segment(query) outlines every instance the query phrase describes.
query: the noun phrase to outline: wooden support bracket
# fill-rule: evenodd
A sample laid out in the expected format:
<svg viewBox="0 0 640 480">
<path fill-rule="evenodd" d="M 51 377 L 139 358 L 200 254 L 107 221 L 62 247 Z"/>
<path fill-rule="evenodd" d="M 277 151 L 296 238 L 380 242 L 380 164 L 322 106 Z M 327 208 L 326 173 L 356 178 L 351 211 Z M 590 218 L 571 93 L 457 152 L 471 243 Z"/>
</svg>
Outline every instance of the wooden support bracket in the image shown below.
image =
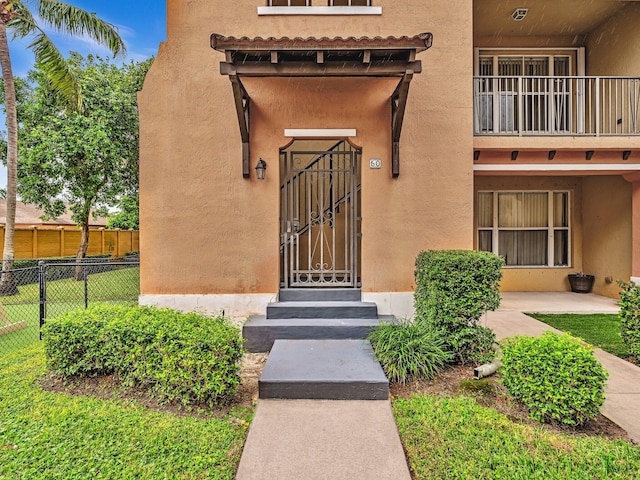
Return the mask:
<svg viewBox="0 0 640 480">
<path fill-rule="evenodd" d="M 391 108 L 392 116 L 391 121 L 392 143 L 392 159 L 391 163 L 392 171 L 392 177 L 396 179 L 399 175 L 400 166 L 399 155 L 399 144 L 406 105 L 408 96 L 409 86 L 413 76 L 414 71 L 407 71 L 403 76 L 391 97 Z"/>
<path fill-rule="evenodd" d="M 242 173 L 244 178 L 250 178 L 250 98 L 240 79 L 235 75 L 229 75 L 232 86 L 242 142 Z"/>
</svg>

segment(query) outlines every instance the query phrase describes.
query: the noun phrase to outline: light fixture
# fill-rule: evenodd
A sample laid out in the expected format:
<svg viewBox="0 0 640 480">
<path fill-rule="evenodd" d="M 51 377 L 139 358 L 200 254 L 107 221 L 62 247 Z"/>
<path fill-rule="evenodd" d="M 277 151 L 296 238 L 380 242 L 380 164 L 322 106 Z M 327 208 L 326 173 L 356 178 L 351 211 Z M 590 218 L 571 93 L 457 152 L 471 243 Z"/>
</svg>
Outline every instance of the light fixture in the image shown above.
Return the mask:
<svg viewBox="0 0 640 480">
<path fill-rule="evenodd" d="M 256 176 L 258 180 L 264 180 L 265 178 L 267 166 L 266 162 L 261 158 L 260 158 L 255 168 L 256 172 Z"/>
<path fill-rule="evenodd" d="M 548 153 L 548 160 L 553 160 L 556 154 L 556 150 L 550 150 Z"/>
<path fill-rule="evenodd" d="M 517 159 L 519 152 L 520 151 L 515 150 L 511 152 L 511 160 L 514 161 Z"/>
<path fill-rule="evenodd" d="M 622 152 L 622 159 L 624 160 L 628 160 L 631 154 L 631 152 L 630 150 L 626 150 Z"/>
<path fill-rule="evenodd" d="M 586 160 L 591 160 L 594 154 L 594 150 L 589 150 L 585 152 L 585 156 Z"/>
<path fill-rule="evenodd" d="M 513 20 L 518 21 L 522 21 L 526 16 L 528 12 L 528 8 L 517 8 L 512 14 L 512 16 Z"/>
</svg>

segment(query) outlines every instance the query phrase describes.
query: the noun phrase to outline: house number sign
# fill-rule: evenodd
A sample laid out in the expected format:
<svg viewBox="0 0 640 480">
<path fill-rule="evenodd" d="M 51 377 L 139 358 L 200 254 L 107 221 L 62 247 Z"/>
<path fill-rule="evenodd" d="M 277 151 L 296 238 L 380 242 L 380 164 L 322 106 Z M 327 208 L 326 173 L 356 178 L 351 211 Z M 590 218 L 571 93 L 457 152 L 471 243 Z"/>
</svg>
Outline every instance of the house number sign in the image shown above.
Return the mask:
<svg viewBox="0 0 640 480">
<path fill-rule="evenodd" d="M 381 167 L 381 159 L 377 158 L 371 158 L 370 161 L 370 169 L 380 169 Z"/>
</svg>

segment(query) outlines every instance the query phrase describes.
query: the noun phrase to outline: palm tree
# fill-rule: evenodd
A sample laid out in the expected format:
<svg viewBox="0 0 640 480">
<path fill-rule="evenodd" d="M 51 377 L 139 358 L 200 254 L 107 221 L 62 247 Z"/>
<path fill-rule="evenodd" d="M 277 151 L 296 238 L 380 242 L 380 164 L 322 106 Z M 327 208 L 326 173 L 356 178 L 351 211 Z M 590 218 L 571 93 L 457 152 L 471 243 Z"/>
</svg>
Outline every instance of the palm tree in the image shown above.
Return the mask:
<svg viewBox="0 0 640 480">
<path fill-rule="evenodd" d="M 43 68 L 52 87 L 67 104 L 71 110 L 82 111 L 82 97 L 79 83 L 60 52 L 37 22 L 49 26 L 58 32 L 73 35 L 85 35 L 110 49 L 114 56 L 124 54 L 126 48 L 115 27 L 100 19 L 96 15 L 58 0 L 0 0 L 0 65 L 4 81 L 7 136 L 7 173 L 6 216 L 2 276 L 0 283 L 0 292 L 4 294 L 16 294 L 17 290 L 11 271 L 13 267 L 15 220 L 17 189 L 18 129 L 16 106 L 16 92 L 9 51 L 7 34 L 9 30 L 17 38 L 29 38 L 31 42 L 28 46 L 34 53 L 36 62 Z"/>
</svg>

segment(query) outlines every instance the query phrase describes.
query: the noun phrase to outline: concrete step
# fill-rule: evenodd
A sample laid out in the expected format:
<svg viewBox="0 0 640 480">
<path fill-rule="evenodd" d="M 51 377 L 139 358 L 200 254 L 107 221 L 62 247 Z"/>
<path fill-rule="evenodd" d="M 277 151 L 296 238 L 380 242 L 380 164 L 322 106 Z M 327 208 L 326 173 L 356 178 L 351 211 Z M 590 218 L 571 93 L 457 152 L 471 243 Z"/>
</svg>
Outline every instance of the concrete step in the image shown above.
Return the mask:
<svg viewBox="0 0 640 480">
<path fill-rule="evenodd" d="M 307 318 L 366 318 L 373 319 L 377 318 L 377 305 L 372 302 L 348 301 L 294 301 L 290 302 L 282 302 L 270 303 L 267 307 L 267 319 L 291 319 L 296 318 L 300 319 Z"/>
<path fill-rule="evenodd" d="M 279 293 L 279 302 L 308 301 L 361 301 L 361 289 L 349 288 L 289 288 L 287 289 L 281 289 Z"/>
<path fill-rule="evenodd" d="M 370 342 L 366 340 L 276 340 L 273 346 L 259 382 L 259 398 L 264 399 L 316 399 L 339 400 L 387 400 L 389 393 L 389 384 L 379 363 L 375 357 Z"/>
<path fill-rule="evenodd" d="M 380 316 L 374 319 L 268 319 L 264 316 L 254 316 L 249 318 L 243 327 L 244 347 L 251 352 L 269 352 L 275 340 L 280 339 L 363 339 L 367 337 L 372 329 L 381 322 L 391 322 L 395 320 L 393 316 Z"/>
</svg>

